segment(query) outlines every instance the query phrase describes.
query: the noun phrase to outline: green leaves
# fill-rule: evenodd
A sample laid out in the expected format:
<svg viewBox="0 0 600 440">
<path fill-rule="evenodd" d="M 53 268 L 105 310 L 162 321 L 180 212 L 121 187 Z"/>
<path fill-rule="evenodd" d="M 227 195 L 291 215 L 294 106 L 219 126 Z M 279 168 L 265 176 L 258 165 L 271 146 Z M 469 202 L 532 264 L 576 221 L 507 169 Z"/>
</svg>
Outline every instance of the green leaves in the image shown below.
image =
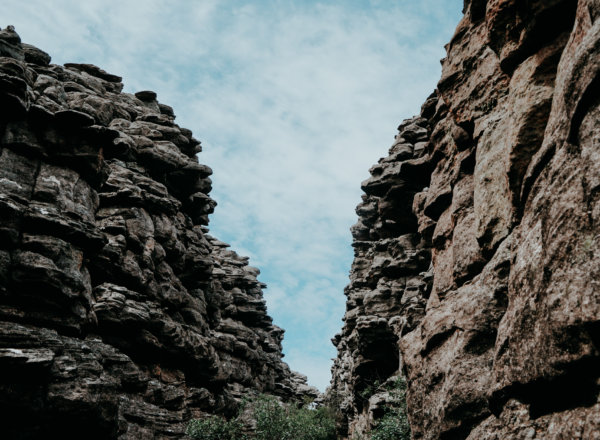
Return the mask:
<svg viewBox="0 0 600 440">
<path fill-rule="evenodd" d="M 195 419 L 190 422 L 185 433 L 194 439 L 201 440 L 242 440 L 247 438 L 242 433 L 242 427 L 237 419 L 229 420 L 229 421 L 217 416 L 212 416 L 205 419 Z"/>
<path fill-rule="evenodd" d="M 410 440 L 411 436 L 410 427 L 407 416 L 406 401 L 406 382 L 404 378 L 400 376 L 389 389 L 391 399 L 390 404 L 385 410 L 385 414 L 376 424 L 371 432 L 371 440 Z"/>
<path fill-rule="evenodd" d="M 406 417 L 406 413 L 396 409 L 386 413 L 380 420 L 372 431 L 371 436 L 371 440 L 410 440 L 410 428 Z"/>
<path fill-rule="evenodd" d="M 260 395 L 255 397 L 244 399 L 240 413 L 236 418 L 228 421 L 218 416 L 213 416 L 200 420 L 192 420 L 188 426 L 186 433 L 191 437 L 198 440 L 245 440 L 249 439 L 260 440 L 336 440 L 334 414 L 329 408 L 311 408 L 309 404 L 299 407 L 292 405 L 283 405 L 273 396 Z M 242 434 L 242 415 L 251 415 L 255 429 L 253 434 L 246 436 Z"/>
<path fill-rule="evenodd" d="M 261 396 L 251 403 L 256 423 L 256 440 L 335 440 L 335 423 L 332 412 L 326 408 L 312 409 L 308 407 L 282 406 L 274 397 Z"/>
</svg>

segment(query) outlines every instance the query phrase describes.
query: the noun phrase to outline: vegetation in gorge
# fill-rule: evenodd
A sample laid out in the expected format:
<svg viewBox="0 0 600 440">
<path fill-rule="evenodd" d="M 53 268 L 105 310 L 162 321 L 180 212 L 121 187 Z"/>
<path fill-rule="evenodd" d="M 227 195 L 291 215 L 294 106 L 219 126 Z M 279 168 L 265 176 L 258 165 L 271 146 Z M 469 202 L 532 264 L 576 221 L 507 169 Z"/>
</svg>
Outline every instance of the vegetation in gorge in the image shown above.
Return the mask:
<svg viewBox="0 0 600 440">
<path fill-rule="evenodd" d="M 238 416 L 230 421 L 217 416 L 211 416 L 205 419 L 194 420 L 188 425 L 187 434 L 191 437 L 198 440 L 331 440 L 336 440 L 333 412 L 327 407 L 312 408 L 308 402 L 301 406 L 283 405 L 274 397 L 263 395 L 247 399 L 242 403 Z M 251 433 L 243 433 L 247 430 Z"/>
<path fill-rule="evenodd" d="M 404 377 L 399 376 L 382 383 L 378 380 L 375 381 L 360 392 L 360 396 L 366 403 L 373 396 L 377 394 L 386 394 L 385 403 L 382 416 L 374 421 L 373 427 L 367 437 L 354 433 L 353 440 L 410 440 L 411 436 L 410 426 L 407 418 L 406 395 L 406 381 Z"/>
<path fill-rule="evenodd" d="M 207 440 L 241 440 L 246 437 L 242 434 L 242 426 L 237 419 L 231 420 L 227 420 L 218 416 L 211 416 L 205 419 L 196 419 L 191 421 L 188 426 L 186 432 L 192 439 Z"/>
<path fill-rule="evenodd" d="M 407 416 L 406 399 L 406 379 L 400 375 L 392 384 L 386 387 L 389 394 L 388 404 L 385 408 L 383 417 L 377 421 L 371 433 L 371 440 L 410 440 L 411 435 L 410 428 Z"/>
</svg>

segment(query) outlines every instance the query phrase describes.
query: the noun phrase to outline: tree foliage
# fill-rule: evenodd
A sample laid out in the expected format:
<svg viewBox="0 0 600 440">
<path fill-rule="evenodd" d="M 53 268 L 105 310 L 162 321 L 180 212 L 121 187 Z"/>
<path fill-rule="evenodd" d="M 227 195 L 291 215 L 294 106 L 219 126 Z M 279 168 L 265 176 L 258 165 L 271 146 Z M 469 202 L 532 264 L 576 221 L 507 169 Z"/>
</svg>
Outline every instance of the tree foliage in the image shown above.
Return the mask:
<svg viewBox="0 0 600 440">
<path fill-rule="evenodd" d="M 198 440 L 240 440 L 244 439 L 263 440 L 336 440 L 335 423 L 332 411 L 326 407 L 312 408 L 308 403 L 302 406 L 284 405 L 272 396 L 261 395 L 245 399 L 240 409 L 240 414 L 235 418 L 228 421 L 215 415 L 201 420 L 194 420 L 188 425 L 187 434 L 191 437 Z M 252 420 L 253 430 L 252 434 L 244 435 L 242 419 L 249 414 Z"/>
<path fill-rule="evenodd" d="M 371 440 L 410 440 L 411 436 L 410 427 L 407 416 L 406 397 L 406 380 L 401 375 L 389 389 L 390 397 L 391 398 L 389 404 L 386 408 L 383 416 L 375 425 L 371 432 Z"/>
<path fill-rule="evenodd" d="M 218 416 L 211 416 L 204 419 L 196 419 L 191 421 L 187 427 L 186 434 L 194 439 L 201 440 L 242 440 L 246 438 L 242 433 L 242 426 L 237 419 L 231 420 L 227 420 Z"/>
<path fill-rule="evenodd" d="M 282 406 L 275 398 L 262 396 L 253 403 L 253 412 L 256 423 L 256 440 L 335 440 L 335 424 L 332 412 L 327 408 L 310 408 L 308 404 L 301 407 L 293 406 Z"/>
</svg>

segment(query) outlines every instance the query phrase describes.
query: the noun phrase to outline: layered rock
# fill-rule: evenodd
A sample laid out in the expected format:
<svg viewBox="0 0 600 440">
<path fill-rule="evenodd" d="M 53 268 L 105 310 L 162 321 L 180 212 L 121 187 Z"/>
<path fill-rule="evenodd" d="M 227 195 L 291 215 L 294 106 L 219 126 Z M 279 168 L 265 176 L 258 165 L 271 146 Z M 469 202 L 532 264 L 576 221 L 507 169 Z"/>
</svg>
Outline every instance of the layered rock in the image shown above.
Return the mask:
<svg viewBox="0 0 600 440">
<path fill-rule="evenodd" d="M 398 374 L 397 361 L 408 382 L 408 411 L 414 439 L 593 439 L 600 430 L 600 405 L 598 398 L 600 371 L 600 291 L 598 284 L 600 253 L 596 250 L 599 231 L 598 170 L 600 47 L 600 5 L 594 0 L 561 0 L 520 2 L 513 0 L 465 0 L 465 14 L 448 46 L 437 91 L 423 106 L 421 116 L 403 124 L 388 157 L 371 169 L 372 178 L 363 183 L 363 202 L 358 208 L 359 222 L 353 229 L 356 258 L 352 267 L 344 329 L 334 340 L 338 350 L 330 393 L 343 402 L 340 431 L 363 432 L 376 417 L 370 401 L 360 397 L 366 383 Z"/>
<path fill-rule="evenodd" d="M 315 393 L 298 373 L 292 373 L 282 359 L 283 330 L 272 324 L 261 292 L 265 285 L 257 280 L 258 270 L 207 232 L 208 216 L 217 204 L 209 197 L 211 168 L 197 162 L 201 147 L 190 131 L 175 124 L 172 107 L 157 102 L 155 92 L 122 93 L 121 78 L 88 64 L 52 65 L 46 52 L 22 43 L 12 27 L 0 31 L 0 407 L 5 438 L 182 438 L 188 420 L 206 413 L 230 414 L 247 392 L 267 392 L 291 401 Z"/>
<path fill-rule="evenodd" d="M 387 157 L 382 159 L 370 169 L 371 177 L 361 185 L 366 194 L 356 210 L 360 220 L 352 228 L 354 252 L 355 256 L 350 275 L 351 281 L 345 291 L 347 299 L 343 330 L 332 340 L 339 352 L 332 369 L 332 383 L 328 393 L 329 400 L 340 408 L 338 426 L 341 435 L 364 435 L 376 419 L 381 416 L 390 396 L 384 385 L 394 382 L 400 367 L 399 338 L 413 331 L 423 317 L 432 282 L 430 243 L 423 238 L 418 219 L 412 212 L 413 203 L 417 202 L 428 182 L 431 164 L 426 153 L 429 141 L 430 125 L 426 118 L 418 117 L 403 122 Z"/>
</svg>

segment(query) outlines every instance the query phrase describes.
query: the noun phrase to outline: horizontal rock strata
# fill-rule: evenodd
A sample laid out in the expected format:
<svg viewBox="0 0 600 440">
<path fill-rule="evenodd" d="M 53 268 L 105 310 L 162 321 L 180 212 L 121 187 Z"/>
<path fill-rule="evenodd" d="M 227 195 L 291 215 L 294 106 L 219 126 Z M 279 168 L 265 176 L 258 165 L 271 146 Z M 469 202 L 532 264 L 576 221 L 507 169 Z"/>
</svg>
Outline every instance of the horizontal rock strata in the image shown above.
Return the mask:
<svg viewBox="0 0 600 440">
<path fill-rule="evenodd" d="M 338 349 L 330 395 L 343 403 L 339 429 L 343 435 L 365 432 L 378 416 L 379 398 L 366 396 L 362 391 L 377 379 L 381 383 L 401 370 L 407 378 L 409 418 L 414 439 L 593 439 L 600 433 L 599 381 L 600 377 L 600 254 L 599 151 L 600 5 L 594 0 L 562 0 L 519 2 L 515 0 L 466 0 L 463 18 L 447 48 L 437 92 L 425 102 L 420 117 L 404 122 L 389 155 L 371 169 L 372 177 L 363 183 L 363 201 L 358 207 L 359 222 L 353 228 L 355 254 L 343 331 L 333 340 Z"/>
<path fill-rule="evenodd" d="M 240 398 L 249 392 L 267 392 L 291 401 L 316 393 L 298 373 L 292 373 L 282 359 L 281 344 L 283 333 L 267 314 L 258 269 L 248 266 L 248 261 L 208 234 L 208 216 L 217 204 L 209 197 L 211 168 L 197 162 L 201 147 L 190 131 L 175 124 L 172 108 L 157 101 L 155 92 L 122 93 L 121 78 L 88 64 L 51 65 L 47 53 L 24 43 L 11 27 L 0 31 L 0 408 L 3 438 L 85 438 L 154 439 L 182 438 L 188 420 L 208 413 L 231 414 Z"/>
</svg>

